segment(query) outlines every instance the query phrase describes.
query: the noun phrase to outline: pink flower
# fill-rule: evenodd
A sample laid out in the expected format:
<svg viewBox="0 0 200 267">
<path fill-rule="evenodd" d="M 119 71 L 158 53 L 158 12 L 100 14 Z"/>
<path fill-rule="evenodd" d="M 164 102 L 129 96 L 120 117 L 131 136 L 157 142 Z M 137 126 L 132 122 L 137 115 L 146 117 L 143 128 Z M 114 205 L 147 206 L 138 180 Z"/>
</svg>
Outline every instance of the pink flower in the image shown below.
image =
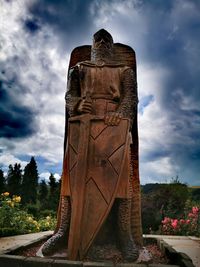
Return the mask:
<svg viewBox="0 0 200 267">
<path fill-rule="evenodd" d="M 173 228 L 177 228 L 178 224 L 178 220 L 176 219 L 174 219 L 171 224 Z"/>
<path fill-rule="evenodd" d="M 170 218 L 166 217 L 165 217 L 163 221 L 162 219 L 162 223 L 165 224 L 169 223 L 170 222 Z"/>
<path fill-rule="evenodd" d="M 194 213 L 190 213 L 189 212 L 188 217 L 192 217 L 191 218 L 195 216 L 195 214 Z"/>
<path fill-rule="evenodd" d="M 189 224 L 190 222 L 189 218 L 187 221 L 186 219 L 186 223 Z"/>
<path fill-rule="evenodd" d="M 192 212 L 193 214 L 197 214 L 199 212 L 199 208 L 197 207 L 192 207 Z"/>
<path fill-rule="evenodd" d="M 180 223 L 183 224 L 185 223 L 185 220 L 184 219 L 180 219 Z"/>
</svg>

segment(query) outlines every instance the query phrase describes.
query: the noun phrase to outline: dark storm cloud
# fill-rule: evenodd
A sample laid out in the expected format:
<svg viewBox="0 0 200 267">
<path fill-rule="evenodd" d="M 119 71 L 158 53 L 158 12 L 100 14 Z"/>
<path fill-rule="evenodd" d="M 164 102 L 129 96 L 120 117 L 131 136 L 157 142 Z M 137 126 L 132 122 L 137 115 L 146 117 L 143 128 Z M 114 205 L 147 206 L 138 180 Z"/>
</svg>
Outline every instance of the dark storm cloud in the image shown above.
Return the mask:
<svg viewBox="0 0 200 267">
<path fill-rule="evenodd" d="M 159 159 L 163 157 L 167 157 L 170 156 L 170 151 L 167 151 L 167 150 L 163 148 L 160 148 L 156 150 L 153 150 L 144 156 L 142 160 L 145 163 L 151 161 L 159 160 Z"/>
<path fill-rule="evenodd" d="M 22 93 L 25 88 L 19 84 L 16 77 L 12 77 L 12 79 L 8 80 L 5 78 L 6 73 L 3 69 L 2 73 L 4 77 L 0 80 L 0 137 L 11 138 L 23 138 L 31 135 L 35 132 L 35 128 L 34 119 L 35 114 L 30 108 L 23 105 L 23 98 L 20 103 L 18 96 L 14 97 L 11 92 L 16 90 L 17 92 L 21 88 Z"/>
<path fill-rule="evenodd" d="M 23 22 L 24 24 L 25 30 L 26 30 L 33 34 L 37 32 L 41 27 L 38 22 L 37 20 L 33 19 L 27 19 Z"/>
<path fill-rule="evenodd" d="M 166 1 L 159 5 L 159 1 L 144 1 L 143 9 L 146 13 L 149 23 L 149 30 L 147 36 L 147 50 L 150 52 L 146 55 L 152 63 L 160 63 L 171 71 L 172 75 L 169 80 L 165 81 L 165 89 L 162 95 L 163 105 L 171 109 L 180 109 L 179 103 L 173 103 L 174 93 L 177 88 L 181 89 L 185 96 L 191 96 L 195 99 L 200 99 L 200 92 L 197 88 L 200 82 L 200 66 L 198 63 L 200 56 L 200 50 L 199 46 L 200 40 L 200 3 L 197 1 L 170 1 Z"/>
<path fill-rule="evenodd" d="M 76 1 L 68 0 L 60 0 L 56 1 L 50 0 L 41 0 L 33 3 L 29 8 L 29 13 L 33 16 L 34 20 L 39 21 L 41 25 L 47 25 L 54 29 L 55 33 L 60 37 L 61 45 L 63 49 L 72 49 L 75 43 L 81 45 L 86 36 L 90 36 L 90 31 L 92 24 L 90 12 L 89 7 L 90 9 L 90 4 L 92 0 L 83 1 L 81 0 Z"/>
<path fill-rule="evenodd" d="M 152 65 L 159 65 L 169 70 L 170 74 L 167 80 L 163 80 L 162 90 L 160 93 L 160 103 L 168 118 L 168 120 L 172 127 L 172 131 L 169 137 L 171 141 L 171 147 L 168 147 L 171 161 L 182 167 L 182 176 L 188 175 L 187 180 L 194 183 L 199 169 L 200 159 L 199 154 L 200 134 L 200 92 L 199 88 L 200 80 L 200 66 L 198 62 L 200 57 L 200 50 L 199 46 L 200 40 L 200 1 L 169 1 L 142 1 L 139 6 L 140 12 L 144 13 L 147 19 L 148 25 L 148 30 L 146 34 L 146 51 L 146 60 L 150 61 Z M 149 156 L 154 158 L 154 156 L 150 154 Z"/>
</svg>

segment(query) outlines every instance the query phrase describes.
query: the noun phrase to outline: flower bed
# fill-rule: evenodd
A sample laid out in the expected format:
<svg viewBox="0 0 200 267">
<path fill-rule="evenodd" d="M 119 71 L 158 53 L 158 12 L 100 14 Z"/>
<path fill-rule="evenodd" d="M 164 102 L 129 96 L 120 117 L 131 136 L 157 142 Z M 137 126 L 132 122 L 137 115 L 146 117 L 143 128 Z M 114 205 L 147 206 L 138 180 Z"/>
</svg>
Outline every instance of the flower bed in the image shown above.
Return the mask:
<svg viewBox="0 0 200 267">
<path fill-rule="evenodd" d="M 192 210 L 184 217 L 186 218 L 175 219 L 167 217 L 166 216 L 162 222 L 162 230 L 161 228 L 162 234 L 171 235 L 188 235 L 199 236 L 200 234 L 200 211 L 198 207 L 192 207 Z"/>
<path fill-rule="evenodd" d="M 53 230 L 55 228 L 56 222 L 56 218 L 55 218 L 51 216 L 46 216 L 45 218 L 41 218 L 37 220 L 22 207 L 21 202 L 21 197 L 19 196 L 15 196 L 15 195 L 11 197 L 10 196 L 9 192 L 5 192 L 0 195 L 0 236 L 6 236 L 22 234 L 31 233 L 49 230 Z"/>
</svg>

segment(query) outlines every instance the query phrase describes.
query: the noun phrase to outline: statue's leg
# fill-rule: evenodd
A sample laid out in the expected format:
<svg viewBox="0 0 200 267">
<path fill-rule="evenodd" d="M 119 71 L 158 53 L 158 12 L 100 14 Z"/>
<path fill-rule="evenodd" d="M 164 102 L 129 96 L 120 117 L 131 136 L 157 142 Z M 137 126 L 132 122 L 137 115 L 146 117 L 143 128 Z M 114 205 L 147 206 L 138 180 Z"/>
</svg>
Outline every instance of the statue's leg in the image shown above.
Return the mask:
<svg viewBox="0 0 200 267">
<path fill-rule="evenodd" d="M 69 197 L 64 196 L 62 197 L 61 198 L 61 216 L 60 225 L 58 230 L 50 239 L 45 242 L 42 248 L 42 252 L 44 256 L 49 255 L 50 255 L 58 249 L 64 242 L 67 244 L 67 238 L 69 230 L 70 220 L 71 208 L 70 201 Z"/>
<path fill-rule="evenodd" d="M 138 165 L 137 161 L 138 161 L 137 155 L 130 153 L 130 159 L 131 157 L 130 166 L 130 190 L 132 198 L 131 203 L 132 201 L 131 210 L 131 225 L 132 235 L 136 244 L 141 247 L 143 246 L 142 232 L 141 213 L 141 198 L 140 185 L 138 169 Z"/>
<path fill-rule="evenodd" d="M 131 199 L 119 199 L 118 218 L 118 223 L 119 237 L 120 245 L 124 259 L 130 262 L 134 261 L 138 258 L 139 254 L 139 250 L 136 245 L 132 237 L 131 230 Z"/>
</svg>

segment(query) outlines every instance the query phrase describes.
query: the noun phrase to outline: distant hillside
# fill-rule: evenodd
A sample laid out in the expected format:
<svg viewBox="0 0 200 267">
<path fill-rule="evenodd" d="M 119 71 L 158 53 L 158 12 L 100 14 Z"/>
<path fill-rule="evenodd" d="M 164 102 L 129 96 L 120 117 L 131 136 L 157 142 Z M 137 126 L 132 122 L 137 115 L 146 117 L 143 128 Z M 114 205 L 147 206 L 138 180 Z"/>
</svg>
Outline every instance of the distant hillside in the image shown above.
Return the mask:
<svg viewBox="0 0 200 267">
<path fill-rule="evenodd" d="M 141 185 L 141 189 L 143 194 L 150 194 L 166 187 L 170 185 L 166 183 L 148 183 L 150 184 Z M 177 183 L 183 187 L 187 187 L 189 189 L 191 196 L 191 200 L 199 202 L 200 200 L 200 186 L 189 186 L 185 185 L 187 184 Z M 172 186 L 173 186 L 173 183 L 169 184 Z M 174 186 L 176 184 L 175 182 Z"/>
<path fill-rule="evenodd" d="M 188 188 L 191 190 L 192 199 L 195 201 L 199 202 L 200 200 L 200 186 L 193 186 Z"/>
<path fill-rule="evenodd" d="M 155 191 L 160 188 L 168 184 L 165 183 L 147 183 L 149 184 L 141 185 L 142 191 L 144 194 L 147 194 L 151 192 Z"/>
</svg>

